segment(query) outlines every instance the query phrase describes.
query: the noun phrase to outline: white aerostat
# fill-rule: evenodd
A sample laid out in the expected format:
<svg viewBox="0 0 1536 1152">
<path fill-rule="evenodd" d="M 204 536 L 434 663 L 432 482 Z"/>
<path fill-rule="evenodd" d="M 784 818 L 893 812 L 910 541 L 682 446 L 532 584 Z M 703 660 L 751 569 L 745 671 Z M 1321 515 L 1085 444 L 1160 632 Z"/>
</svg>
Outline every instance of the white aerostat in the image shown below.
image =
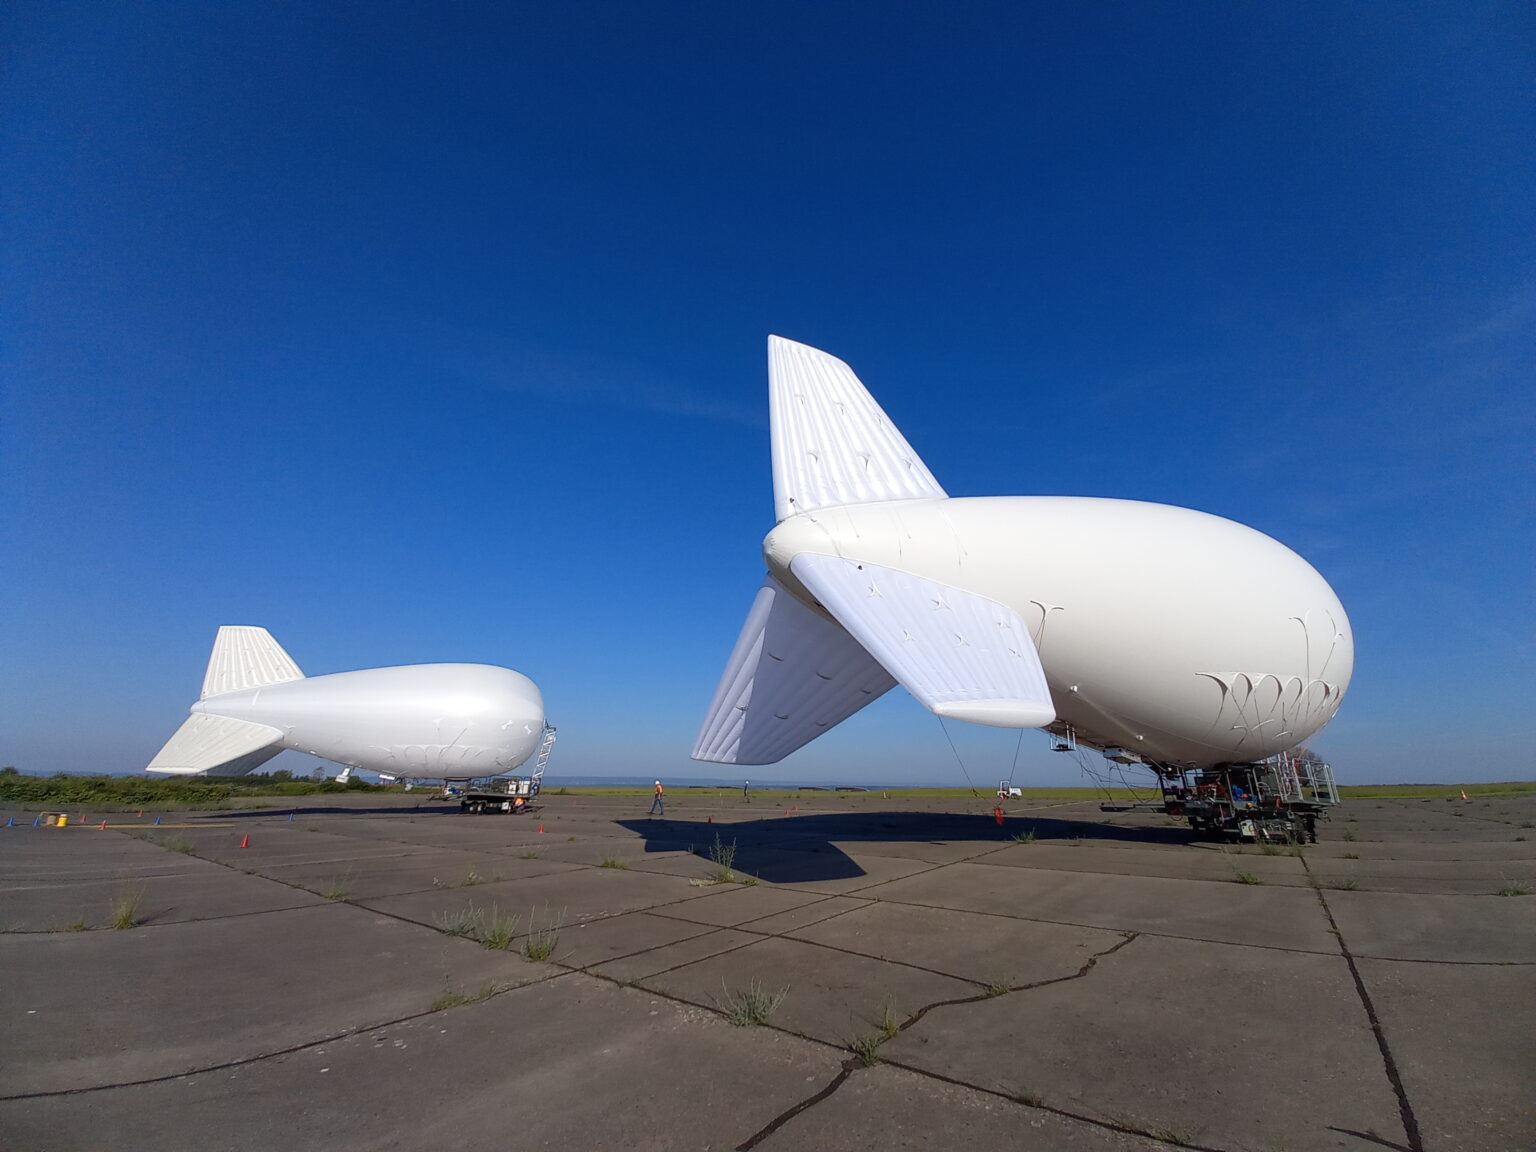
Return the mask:
<svg viewBox="0 0 1536 1152">
<path fill-rule="evenodd" d="M 226 625 L 218 630 L 199 700 L 191 706 L 191 715 L 146 768 L 150 773 L 243 776 L 284 750 L 293 750 L 399 778 L 463 781 L 508 773 L 528 759 L 546 736 L 542 694 L 530 678 L 506 668 L 477 664 L 430 664 L 381 668 L 307 677 L 264 628 Z"/>
<path fill-rule="evenodd" d="M 1172 770 L 1259 761 L 1306 741 L 1336 713 L 1353 672 L 1353 635 L 1339 599 L 1319 574 L 1292 550 L 1251 528 L 1194 510 L 1128 500 L 1055 497 L 950 498 L 846 364 L 805 344 L 769 337 L 773 477 L 779 522 L 763 543 L 768 572 L 734 648 L 693 751 L 694 759 L 750 765 L 779 761 L 899 683 L 938 716 L 1010 728 L 1042 727 L 1073 742 Z"/>
</svg>

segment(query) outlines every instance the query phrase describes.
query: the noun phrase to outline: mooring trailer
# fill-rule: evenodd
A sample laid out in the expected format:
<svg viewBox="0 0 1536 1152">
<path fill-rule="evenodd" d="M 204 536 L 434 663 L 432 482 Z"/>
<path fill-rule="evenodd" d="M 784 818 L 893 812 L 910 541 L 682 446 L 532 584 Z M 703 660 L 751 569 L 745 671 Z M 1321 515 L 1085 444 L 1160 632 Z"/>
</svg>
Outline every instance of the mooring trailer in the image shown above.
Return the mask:
<svg viewBox="0 0 1536 1152">
<path fill-rule="evenodd" d="M 1317 843 L 1317 822 L 1329 819 L 1328 810 L 1340 802 L 1331 766 L 1311 754 L 1286 753 L 1259 763 L 1228 765 L 1188 772 L 1172 769 L 1161 769 L 1164 813 L 1186 818 L 1197 833 L 1245 841 L 1297 843 Z"/>
<path fill-rule="evenodd" d="M 469 786 L 459 795 L 461 811 L 478 814 L 491 812 L 508 813 L 520 813 L 530 810 L 532 801 L 538 792 L 537 783 L 528 777 L 507 777 L 494 780 L 482 787 Z"/>
<path fill-rule="evenodd" d="M 541 783 L 556 737 L 556 729 L 546 723 L 531 777 L 508 776 L 472 781 L 460 791 L 445 781 L 443 799 L 455 794 L 459 797 L 461 811 L 473 813 L 499 812 L 506 813 L 519 813 L 529 811 L 541 788 Z"/>
</svg>

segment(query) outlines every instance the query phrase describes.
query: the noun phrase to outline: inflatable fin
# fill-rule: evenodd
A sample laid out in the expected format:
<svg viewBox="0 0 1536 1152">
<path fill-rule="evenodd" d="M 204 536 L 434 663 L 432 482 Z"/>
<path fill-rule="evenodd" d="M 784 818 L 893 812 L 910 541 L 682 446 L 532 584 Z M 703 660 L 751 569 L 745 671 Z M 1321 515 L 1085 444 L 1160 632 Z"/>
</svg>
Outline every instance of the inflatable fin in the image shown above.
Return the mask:
<svg viewBox="0 0 1536 1152">
<path fill-rule="evenodd" d="M 944 498 L 947 494 L 846 363 L 824 352 L 777 336 L 769 336 L 770 415 L 773 477 L 777 515 L 780 521 L 792 515 L 831 506 L 919 498 Z"/>
<path fill-rule="evenodd" d="M 1011 609 L 990 599 L 911 574 L 836 556 L 802 553 L 791 561 L 791 573 L 873 658 L 923 704 L 940 716 L 993 726 L 1016 728 L 1044 727 L 1057 717 L 1039 658 L 1024 621 Z"/>
<path fill-rule="evenodd" d="M 206 672 L 200 699 L 206 699 L 219 694 L 298 680 L 306 678 L 295 663 L 264 628 L 245 626 L 224 626 L 219 628 Z"/>
<path fill-rule="evenodd" d="M 691 756 L 698 760 L 738 764 L 776 763 L 892 688 L 896 681 L 843 628 L 795 599 L 770 575 L 761 587 L 730 656 Z"/>
<path fill-rule="evenodd" d="M 209 774 L 227 776 L 246 775 L 283 750 L 280 742 L 283 734 L 278 728 L 242 720 L 194 712 L 169 740 L 147 767 L 148 772 L 183 775 Z"/>
</svg>

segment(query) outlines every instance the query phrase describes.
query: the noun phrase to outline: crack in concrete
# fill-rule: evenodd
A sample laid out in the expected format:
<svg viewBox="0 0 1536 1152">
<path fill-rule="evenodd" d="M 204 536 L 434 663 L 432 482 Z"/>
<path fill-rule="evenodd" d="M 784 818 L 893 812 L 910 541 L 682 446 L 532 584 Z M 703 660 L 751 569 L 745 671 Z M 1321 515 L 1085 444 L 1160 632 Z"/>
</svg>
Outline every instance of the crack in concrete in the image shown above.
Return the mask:
<svg viewBox="0 0 1536 1152">
<path fill-rule="evenodd" d="M 1331 930 L 1337 940 L 1372 1030 L 1382 1058 L 1386 1074 L 1397 1100 L 1400 1116 L 1408 1142 L 1409 1152 L 1424 1152 L 1421 1133 L 1401 1075 L 1371 998 L 1355 959 L 1338 925 L 1324 893 L 1303 857 L 1303 864 L 1312 880 L 1313 890 L 1326 917 Z"/>
<path fill-rule="evenodd" d="M 134 1080 L 0 1096 L 0 1102 L 6 1102 L 76 1095 L 156 1084 L 250 1065 L 274 1058 L 296 1054 L 325 1044 L 334 1043 L 362 1034 L 420 1020 L 447 1009 L 430 1009 L 385 1021 L 360 1026 L 284 1048 L 207 1066 Z M 477 1003 L 523 989 L 550 982 L 575 974 L 575 969 L 563 969 L 527 982 L 497 989 Z"/>
<path fill-rule="evenodd" d="M 920 1008 L 896 1029 L 897 1036 L 919 1022 L 931 1011 L 944 1007 L 977 1002 L 1079 979 L 1088 975 L 1100 959 L 1113 954 L 1133 942 L 1140 934 L 1131 932 L 1112 947 L 1091 955 L 1075 973 L 1009 988 L 1003 993 L 984 992 L 979 995 L 936 1001 Z M 822 1089 L 786 1110 L 738 1146 L 735 1152 L 749 1152 L 791 1120 L 830 1097 L 861 1067 L 868 1065 L 855 1055 L 847 1059 L 835 1077 Z M 1017 1098 L 896 1061 L 883 1061 L 922 1076 L 993 1095 L 1017 1104 L 1023 1104 Z M 1045 1111 L 1119 1132 L 1158 1139 L 1134 1128 L 1086 1117 L 1041 1105 L 1029 1105 Z M 1222 1152 L 1215 1149 L 1203 1149 L 1198 1146 L 1174 1143 L 1175 1147 L 1192 1149 L 1196 1152 Z M 786 1029 L 776 1029 L 830 1047 L 826 1042 Z"/>
</svg>

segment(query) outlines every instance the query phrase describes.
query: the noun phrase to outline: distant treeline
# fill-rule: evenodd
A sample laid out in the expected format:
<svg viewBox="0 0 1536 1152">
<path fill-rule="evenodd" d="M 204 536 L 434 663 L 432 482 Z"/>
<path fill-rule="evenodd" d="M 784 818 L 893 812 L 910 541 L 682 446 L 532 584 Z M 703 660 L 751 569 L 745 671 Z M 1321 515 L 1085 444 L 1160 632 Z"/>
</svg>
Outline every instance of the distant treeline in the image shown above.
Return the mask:
<svg viewBox="0 0 1536 1152">
<path fill-rule="evenodd" d="M 385 787 L 354 779 L 344 783 L 296 778 L 287 770 L 236 777 L 190 777 L 176 778 L 93 776 L 58 774 L 46 777 L 24 775 L 12 767 L 0 768 L 0 804 L 80 804 L 125 806 L 206 805 L 264 796 L 291 796 L 329 793 L 385 791 Z"/>
</svg>

